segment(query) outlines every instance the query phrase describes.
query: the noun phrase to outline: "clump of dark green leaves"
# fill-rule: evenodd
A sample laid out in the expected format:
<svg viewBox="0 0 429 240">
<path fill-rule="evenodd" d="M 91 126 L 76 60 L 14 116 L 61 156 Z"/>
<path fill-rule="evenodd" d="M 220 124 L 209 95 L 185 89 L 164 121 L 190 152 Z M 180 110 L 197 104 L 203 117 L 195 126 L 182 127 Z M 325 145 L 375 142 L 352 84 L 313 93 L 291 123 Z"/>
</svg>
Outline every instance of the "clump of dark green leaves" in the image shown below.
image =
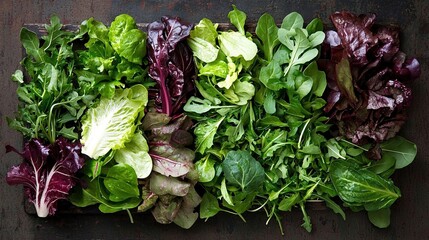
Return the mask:
<svg viewBox="0 0 429 240">
<path fill-rule="evenodd" d="M 305 29 L 303 18 L 297 13 L 292 13 L 285 17 L 279 29 L 270 14 L 265 14 L 259 19 L 254 40 L 260 51 L 260 57 L 253 54 L 253 58 L 245 59 L 245 54 L 234 56 L 228 56 L 228 51 L 224 51 L 221 45 L 214 62 L 205 62 L 201 57 L 198 63 L 199 77 L 197 86 L 202 98 L 191 98 L 185 108 L 198 122 L 195 129 L 197 151 L 200 155 L 196 164 L 200 179 L 207 191 L 204 195 L 200 210 L 201 218 L 208 218 L 220 211 L 231 211 L 240 215 L 247 210 L 263 208 L 267 211 L 268 218 L 276 217 L 280 222 L 279 210 L 288 211 L 294 206 L 300 206 L 304 214 L 304 226 L 308 231 L 312 228 L 304 207 L 305 201 L 316 198 L 316 189 L 333 189 L 327 179 L 328 166 L 323 157 L 323 143 L 327 141 L 323 135 L 330 127 L 325 123 L 327 118 L 322 115 L 325 102 L 321 97 L 326 86 L 325 74 L 318 70 L 314 61 L 318 55 L 318 48 L 324 38 L 321 20 L 315 19 Z M 202 30 L 209 31 L 216 36 L 215 27 L 207 20 L 203 20 L 191 33 L 191 48 L 198 53 L 198 49 L 193 42 L 203 42 L 198 35 Z M 248 35 L 243 32 L 246 15 L 235 8 L 228 16 L 243 38 L 247 39 Z M 233 72 L 236 80 L 230 85 L 221 84 L 231 78 L 227 73 L 231 72 L 231 68 L 221 68 L 222 61 L 224 66 L 238 66 L 239 72 Z M 234 103 L 229 96 L 235 93 L 237 99 Z M 196 117 L 194 113 L 205 113 Z M 218 36 L 226 35 L 222 31 Z M 221 208 L 217 199 L 221 200 Z"/>
<path fill-rule="evenodd" d="M 246 53 L 230 56 L 222 45 L 223 32 L 217 32 L 216 25 L 204 18 L 191 33 L 191 37 L 188 41 L 197 59 L 198 77 L 196 84 L 200 95 L 190 98 L 184 109 L 197 121 L 195 129 L 197 158 L 196 167 L 202 184 L 206 190 L 200 208 L 200 217 L 206 219 L 215 215 L 220 211 L 229 212 L 241 216 L 246 211 L 265 209 L 269 221 L 273 216 L 281 224 L 280 212 L 299 208 L 303 214 L 303 227 L 308 231 L 312 230 L 311 220 L 305 209 L 306 203 L 311 200 L 323 200 L 326 205 L 345 219 L 345 213 L 335 199 L 340 198 L 345 206 L 357 210 L 367 210 L 371 221 L 380 228 L 387 225 L 390 205 L 400 196 L 399 190 L 389 178 L 396 168 L 407 165 L 414 159 L 416 152 L 415 145 L 399 137 L 383 144 L 386 154 L 380 162 L 373 162 L 366 157 L 370 149 L 343 140 L 330 137 L 330 126 L 323 110 L 327 101 L 323 98 L 327 83 L 325 72 L 319 70 L 316 62 L 320 52 L 320 46 L 325 38 L 322 21 L 316 18 L 305 26 L 301 15 L 295 12 L 286 16 L 279 28 L 270 14 L 263 14 L 258 22 L 253 40 L 259 48 L 258 56 L 245 60 Z M 246 15 L 234 7 L 228 16 L 242 38 L 250 35 L 243 32 Z M 394 154 L 390 149 L 393 145 L 402 150 Z"/>
<path fill-rule="evenodd" d="M 20 34 L 20 39 L 27 54 L 21 62 L 25 72 L 29 78 L 24 80 L 24 71 L 18 70 L 13 74 L 12 79 L 19 84 L 17 92 L 20 103 L 19 103 L 17 116 L 13 119 L 9 119 L 9 125 L 13 128 L 21 132 L 25 138 L 29 139 L 34 138 L 39 138 L 54 143 L 58 136 L 62 136 L 69 139 L 75 140 L 78 138 L 79 120 L 86 109 L 86 105 L 95 97 L 91 95 L 83 95 L 74 85 L 75 75 L 73 71 L 75 67 L 76 60 L 73 47 L 75 42 L 83 37 L 80 34 L 62 29 L 62 24 L 57 16 L 53 16 L 49 25 L 44 26 L 48 34 L 39 38 L 35 33 L 23 27 Z"/>
<path fill-rule="evenodd" d="M 329 139 L 326 145 L 328 150 L 326 157 L 331 159 L 329 170 L 329 176 L 336 193 L 335 193 L 342 201 L 344 206 L 348 207 L 354 211 L 367 211 L 369 219 L 375 226 L 382 228 L 388 227 L 390 223 L 390 207 L 401 195 L 400 190 L 395 186 L 391 177 L 395 170 L 400 169 L 410 164 L 414 159 L 417 153 L 417 149 L 415 144 L 399 136 L 397 136 L 380 144 L 381 151 L 383 152 L 382 158 L 376 161 L 368 158 L 367 154 L 370 150 L 371 145 L 358 146 L 344 139 Z M 337 207 L 332 209 L 337 212 L 342 212 Z M 331 203 L 327 200 L 327 207 Z"/>
</svg>

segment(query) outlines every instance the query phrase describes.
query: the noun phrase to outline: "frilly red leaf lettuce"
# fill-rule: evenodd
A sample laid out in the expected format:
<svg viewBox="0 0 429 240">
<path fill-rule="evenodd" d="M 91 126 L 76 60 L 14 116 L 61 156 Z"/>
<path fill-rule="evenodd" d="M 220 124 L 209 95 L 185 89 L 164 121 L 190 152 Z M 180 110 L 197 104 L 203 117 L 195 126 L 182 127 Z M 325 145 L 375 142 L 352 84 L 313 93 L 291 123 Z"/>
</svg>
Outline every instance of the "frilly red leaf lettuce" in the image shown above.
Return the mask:
<svg viewBox="0 0 429 240">
<path fill-rule="evenodd" d="M 6 147 L 7 152 L 13 151 L 19 154 L 23 157 L 23 161 L 20 165 L 14 166 L 8 171 L 6 179 L 7 183 L 11 185 L 23 184 L 26 197 L 34 204 L 38 217 L 44 217 L 55 214 L 58 200 L 63 199 L 67 199 L 70 190 L 79 180 L 73 176 L 83 166 L 84 162 L 81 152 L 81 147 L 80 143 L 74 143 L 70 142 L 64 138 L 60 138 L 50 145 L 44 145 L 39 139 L 32 139 L 25 144 L 23 152 L 19 153 L 16 149 L 10 146 Z"/>
<path fill-rule="evenodd" d="M 409 81 L 419 77 L 420 73 L 420 64 L 415 58 L 409 58 L 400 50 L 399 29 L 391 26 L 383 26 L 375 25 L 375 14 L 357 15 L 345 11 L 334 13 L 330 17 L 336 30 L 327 31 L 321 53 L 321 58 L 318 62 L 319 67 L 326 72 L 329 88 L 326 94 L 327 104 L 324 109 L 329 115 L 338 128 L 338 134 L 344 136 L 353 142 L 359 144 L 370 142 L 375 144 L 394 137 L 406 120 L 406 109 L 410 104 L 412 97 L 411 89 L 406 85 Z"/>
</svg>

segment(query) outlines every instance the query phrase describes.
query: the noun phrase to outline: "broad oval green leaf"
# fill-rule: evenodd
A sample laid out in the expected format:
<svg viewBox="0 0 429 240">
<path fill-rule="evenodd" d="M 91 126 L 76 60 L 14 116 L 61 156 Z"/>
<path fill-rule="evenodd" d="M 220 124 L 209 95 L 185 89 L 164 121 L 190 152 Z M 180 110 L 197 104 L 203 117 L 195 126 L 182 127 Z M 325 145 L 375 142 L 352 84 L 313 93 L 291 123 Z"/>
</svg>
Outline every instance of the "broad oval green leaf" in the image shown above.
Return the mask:
<svg viewBox="0 0 429 240">
<path fill-rule="evenodd" d="M 130 15 L 126 14 L 122 14 L 117 16 L 110 26 L 108 34 L 109 39 L 113 48 L 118 54 L 126 59 L 131 62 L 138 64 L 142 64 L 142 60 L 146 53 L 146 33 L 145 33 L 138 29 L 134 19 Z"/>
<path fill-rule="evenodd" d="M 243 57 L 247 61 L 251 61 L 256 55 L 258 50 L 256 44 L 245 36 L 238 32 L 222 32 L 219 36 L 219 40 L 221 49 L 225 54 L 226 56 L 233 57 Z"/>
<path fill-rule="evenodd" d="M 390 139 L 386 141 L 381 144 L 381 148 L 383 152 L 383 157 L 390 157 L 396 160 L 395 168 L 398 169 L 403 168 L 407 166 L 412 163 L 416 156 L 417 152 L 417 146 L 412 142 L 404 138 L 399 136 L 395 136 L 395 137 Z"/>
<path fill-rule="evenodd" d="M 303 28 L 304 23 L 304 19 L 303 18 L 299 13 L 295 12 L 291 12 L 286 16 L 285 17 L 282 22 L 281 27 L 282 28 L 287 30 L 291 30 L 297 28 Z"/>
<path fill-rule="evenodd" d="M 336 160 L 331 163 L 330 172 L 329 174 L 334 186 L 337 191 L 340 198 L 345 202 L 352 205 L 357 206 L 357 205 L 364 206 L 367 211 L 373 211 L 390 207 L 400 196 L 400 190 L 394 185 L 392 181 L 383 178 L 371 171 L 357 167 L 357 165 L 345 160 Z"/>
<path fill-rule="evenodd" d="M 222 210 L 220 209 L 218 201 L 215 196 L 208 192 L 207 192 L 203 194 L 202 200 L 200 206 L 200 218 L 202 219 L 206 219 L 212 217 Z"/>
<path fill-rule="evenodd" d="M 145 138 L 141 132 L 135 133 L 130 142 L 125 143 L 125 147 L 120 149 L 115 152 L 114 158 L 117 163 L 121 163 L 130 165 L 134 170 L 136 172 L 137 178 L 141 178 L 140 179 L 148 177 L 152 170 L 153 163 L 151 158 L 148 153 L 149 149 L 147 142 Z"/>
<path fill-rule="evenodd" d="M 199 177 L 198 181 L 201 182 L 210 182 L 215 176 L 216 171 L 215 170 L 214 165 L 217 162 L 209 157 L 200 160 L 195 163 L 195 169 L 197 170 Z"/>
<path fill-rule="evenodd" d="M 270 61 L 272 60 L 273 56 L 273 52 L 275 48 L 279 43 L 278 38 L 278 28 L 273 17 L 269 14 L 268 13 L 264 13 L 259 19 L 256 28 L 255 32 L 259 39 L 261 40 L 262 44 L 262 50 L 264 54 L 265 60 Z"/>
<path fill-rule="evenodd" d="M 197 37 L 193 38 L 188 38 L 187 42 L 189 46 L 192 50 L 195 57 L 206 63 L 210 63 L 215 61 L 218 57 L 219 49 L 217 48 L 209 42 L 201 38 Z"/>
<path fill-rule="evenodd" d="M 107 175 L 104 179 L 103 182 L 106 188 L 109 192 L 109 200 L 116 202 L 120 202 L 125 200 L 129 198 L 138 197 L 139 195 L 137 176 L 133 168 L 127 164 L 120 163 L 109 168 Z"/>
<path fill-rule="evenodd" d="M 238 186 L 245 192 L 250 193 L 258 190 L 262 185 L 265 179 L 265 174 L 264 169 L 258 161 L 247 151 L 237 150 L 239 151 L 229 151 L 221 165 L 227 181 L 231 184 Z"/>
</svg>

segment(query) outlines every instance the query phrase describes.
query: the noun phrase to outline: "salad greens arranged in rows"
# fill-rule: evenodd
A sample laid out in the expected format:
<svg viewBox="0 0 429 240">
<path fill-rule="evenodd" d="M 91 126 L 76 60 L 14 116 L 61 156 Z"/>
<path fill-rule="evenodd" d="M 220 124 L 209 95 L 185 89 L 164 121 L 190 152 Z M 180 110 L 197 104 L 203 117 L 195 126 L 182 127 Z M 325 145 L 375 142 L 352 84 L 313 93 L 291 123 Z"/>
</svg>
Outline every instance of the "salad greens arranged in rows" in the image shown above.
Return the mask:
<svg viewBox="0 0 429 240">
<path fill-rule="evenodd" d="M 194 25 L 183 22 L 180 18 L 165 17 L 148 25 L 147 31 L 140 30 L 132 17 L 126 14 L 120 15 L 108 26 L 92 18 L 83 21 L 77 32 L 65 31 L 55 15 L 46 27 L 47 34 L 41 37 L 25 28 L 21 30 L 20 39 L 27 54 L 21 62 L 23 70 L 17 70 L 11 78 L 19 84 L 17 92 L 20 103 L 16 117 L 9 119 L 9 125 L 23 134 L 25 141 L 23 152 L 7 145 L 7 151 L 15 151 L 22 156 L 24 162 L 11 168 L 7 175 L 8 184 L 23 184 L 26 196 L 34 205 L 39 217 L 55 214 L 58 202 L 66 200 L 78 207 L 96 206 L 103 214 L 126 210 L 133 222 L 132 213 L 150 211 L 157 221 L 164 224 L 173 222 L 184 228 L 190 228 L 198 218 L 208 219 L 220 212 L 231 213 L 245 220 L 244 212 L 265 211 L 268 222 L 274 218 L 282 231 L 282 214 L 296 208 L 302 212 L 304 229 L 312 230 L 311 216 L 306 213 L 307 202 L 322 201 L 345 220 L 344 208 L 367 212 L 370 222 L 382 229 L 390 224 L 390 207 L 402 194 L 391 178 L 396 169 L 406 167 L 414 160 L 417 150 L 415 144 L 397 135 L 406 118 L 406 110 L 410 105 L 412 93 L 407 84 L 421 74 L 417 59 L 407 57 L 400 49 L 398 28 L 374 25 L 375 15 L 355 15 L 345 11 L 331 14 L 334 29 L 326 30 L 321 19 L 316 18 L 306 23 L 299 13 L 291 12 L 279 24 L 268 12 L 260 16 L 253 34 L 246 30 L 247 14 L 234 7 L 228 15 L 231 25 L 229 30 L 219 30 L 217 24 L 206 18 Z"/>
</svg>

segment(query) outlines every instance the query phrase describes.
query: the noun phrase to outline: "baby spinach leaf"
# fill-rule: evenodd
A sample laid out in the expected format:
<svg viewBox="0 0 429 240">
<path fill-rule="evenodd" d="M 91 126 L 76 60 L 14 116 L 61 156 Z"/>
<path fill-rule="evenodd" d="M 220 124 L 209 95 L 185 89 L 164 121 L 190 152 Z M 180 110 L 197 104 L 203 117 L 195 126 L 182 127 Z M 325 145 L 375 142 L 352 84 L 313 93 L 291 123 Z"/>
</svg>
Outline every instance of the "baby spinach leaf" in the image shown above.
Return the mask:
<svg viewBox="0 0 429 240">
<path fill-rule="evenodd" d="M 389 158 L 390 157 L 396 160 L 395 168 L 398 169 L 408 166 L 415 158 L 417 153 L 417 148 L 415 144 L 411 142 L 400 136 L 395 137 L 390 139 L 386 141 L 381 144 L 381 148 L 383 152 L 383 157 Z"/>
<path fill-rule="evenodd" d="M 110 26 L 108 35 L 111 45 L 116 52 L 121 56 L 133 63 L 142 64 L 143 57 L 146 55 L 146 33 L 145 33 L 138 29 L 134 19 L 130 16 L 126 14 L 122 14 L 117 16 Z"/>
<path fill-rule="evenodd" d="M 129 198 L 139 197 L 139 191 L 138 187 L 137 176 L 133 168 L 129 165 L 120 163 L 109 168 L 107 174 L 106 178 L 104 178 L 103 182 L 106 189 L 110 192 L 109 199 L 110 201 L 117 202 L 123 201 Z"/>
<path fill-rule="evenodd" d="M 216 162 L 211 157 L 210 159 L 210 155 L 206 155 L 208 156 L 200 160 L 195 163 L 195 167 L 198 173 L 199 177 L 198 181 L 201 182 L 210 182 L 215 176 L 216 171 L 215 170 L 214 166 Z"/>
<path fill-rule="evenodd" d="M 200 218 L 202 219 L 206 219 L 211 217 L 217 214 L 217 213 L 222 210 L 220 209 L 218 201 L 215 196 L 208 192 L 207 192 L 203 194 L 202 200 L 200 206 Z"/>
<path fill-rule="evenodd" d="M 390 208 L 383 208 L 383 209 L 372 211 L 368 211 L 368 217 L 372 224 L 380 228 L 387 228 L 390 224 L 390 217 L 391 213 Z"/>
<path fill-rule="evenodd" d="M 229 151 L 221 165 L 225 175 L 226 180 L 230 183 L 239 186 L 244 192 L 249 193 L 253 192 L 259 189 L 264 181 L 265 175 L 264 169 L 258 161 L 254 158 L 251 155 L 248 151 L 236 150 L 238 151 Z"/>
</svg>

